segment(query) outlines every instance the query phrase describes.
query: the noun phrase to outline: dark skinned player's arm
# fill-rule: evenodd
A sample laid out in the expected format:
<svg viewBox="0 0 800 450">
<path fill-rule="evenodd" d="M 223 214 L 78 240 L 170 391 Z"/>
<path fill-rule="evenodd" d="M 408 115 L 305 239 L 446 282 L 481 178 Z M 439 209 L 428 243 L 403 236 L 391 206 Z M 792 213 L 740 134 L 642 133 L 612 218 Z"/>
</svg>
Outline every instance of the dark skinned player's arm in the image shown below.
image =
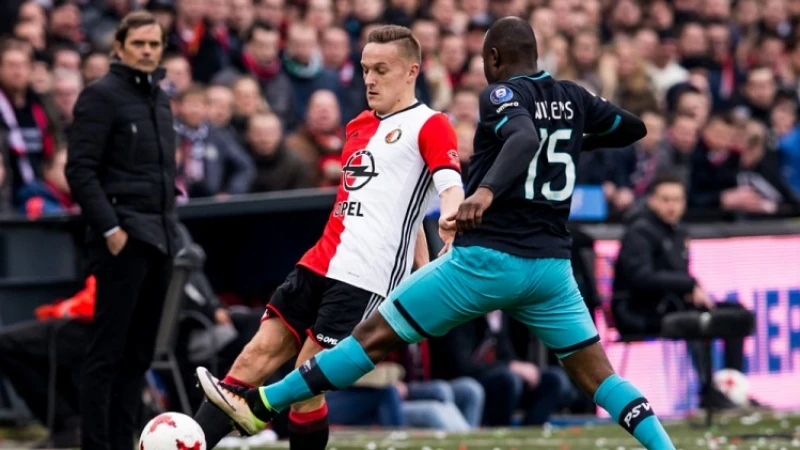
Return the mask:
<svg viewBox="0 0 800 450">
<path fill-rule="evenodd" d="M 645 136 L 647 131 L 645 126 L 642 120 L 625 110 L 619 109 L 617 114 L 619 118 L 618 125 L 614 129 L 607 133 L 589 134 L 583 138 L 581 151 L 588 151 L 600 148 L 615 148 L 624 147 L 632 144 Z"/>
<path fill-rule="evenodd" d="M 511 117 L 498 132 L 504 140 L 503 147 L 479 186 L 487 188 L 492 191 L 494 197 L 498 197 L 507 191 L 513 184 L 528 168 L 539 146 L 539 140 L 535 126 L 530 116 L 523 114 Z"/>
<path fill-rule="evenodd" d="M 645 136 L 647 131 L 643 122 L 636 116 L 601 97 L 595 95 L 581 87 L 574 85 L 575 92 L 582 101 L 581 108 L 585 115 L 584 135 L 581 150 L 588 151 L 600 148 L 616 148 L 628 146 Z"/>
</svg>

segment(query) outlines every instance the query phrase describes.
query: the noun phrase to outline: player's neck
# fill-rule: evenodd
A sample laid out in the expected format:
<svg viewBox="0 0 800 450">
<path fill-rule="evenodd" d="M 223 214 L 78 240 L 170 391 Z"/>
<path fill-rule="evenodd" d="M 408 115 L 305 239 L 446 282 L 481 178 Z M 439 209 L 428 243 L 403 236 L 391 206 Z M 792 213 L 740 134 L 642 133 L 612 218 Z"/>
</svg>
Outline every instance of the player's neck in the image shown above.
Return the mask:
<svg viewBox="0 0 800 450">
<path fill-rule="evenodd" d="M 408 108 L 415 104 L 418 101 L 415 96 L 413 90 L 410 94 L 403 97 L 397 102 L 394 105 L 390 110 L 386 111 L 376 112 L 379 117 L 384 117 L 390 115 Z"/>
<path fill-rule="evenodd" d="M 508 80 L 514 77 L 521 76 L 528 76 L 533 74 L 538 73 L 539 69 L 534 65 L 514 65 L 512 66 L 508 66 L 500 69 L 499 74 L 501 80 Z"/>
</svg>

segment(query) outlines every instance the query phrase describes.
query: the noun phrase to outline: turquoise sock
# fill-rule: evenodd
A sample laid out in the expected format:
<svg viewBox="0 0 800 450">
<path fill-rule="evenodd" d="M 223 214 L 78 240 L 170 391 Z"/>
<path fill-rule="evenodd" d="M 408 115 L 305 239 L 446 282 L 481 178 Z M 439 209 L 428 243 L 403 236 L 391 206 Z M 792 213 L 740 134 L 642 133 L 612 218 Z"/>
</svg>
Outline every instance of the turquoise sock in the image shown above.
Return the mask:
<svg viewBox="0 0 800 450">
<path fill-rule="evenodd" d="M 335 347 L 320 353 L 297 369 L 292 372 L 279 382 L 266 387 L 262 388 L 262 399 L 266 399 L 267 406 L 272 410 L 281 411 L 293 404 L 313 397 L 321 393 L 345 388 L 350 386 L 363 376 L 373 370 L 375 366 L 357 340 L 351 336 L 343 340 Z"/>
<path fill-rule="evenodd" d="M 595 393 L 594 402 L 603 408 L 624 428 L 649 450 L 674 450 L 675 448 L 659 420 L 655 415 L 648 400 L 631 384 L 615 373 L 603 381 Z"/>
</svg>

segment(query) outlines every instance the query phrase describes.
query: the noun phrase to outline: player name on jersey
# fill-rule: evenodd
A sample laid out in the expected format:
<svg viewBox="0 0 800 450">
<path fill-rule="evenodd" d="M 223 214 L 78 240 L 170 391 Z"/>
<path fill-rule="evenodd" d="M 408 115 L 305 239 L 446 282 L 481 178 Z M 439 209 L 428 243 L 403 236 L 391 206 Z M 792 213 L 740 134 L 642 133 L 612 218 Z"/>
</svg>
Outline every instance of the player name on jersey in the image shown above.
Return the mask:
<svg viewBox="0 0 800 450">
<path fill-rule="evenodd" d="M 547 102 L 545 101 L 535 101 L 535 109 L 536 107 L 534 119 L 541 120 L 572 120 L 574 116 L 573 106 L 571 101 L 562 102 L 558 101 Z"/>
</svg>

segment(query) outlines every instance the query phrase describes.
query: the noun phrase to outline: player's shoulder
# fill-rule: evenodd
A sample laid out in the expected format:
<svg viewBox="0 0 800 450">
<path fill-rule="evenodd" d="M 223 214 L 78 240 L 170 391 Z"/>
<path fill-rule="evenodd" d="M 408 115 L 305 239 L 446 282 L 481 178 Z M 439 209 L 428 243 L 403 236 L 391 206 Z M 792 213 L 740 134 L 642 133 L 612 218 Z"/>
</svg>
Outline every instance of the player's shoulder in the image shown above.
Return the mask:
<svg viewBox="0 0 800 450">
<path fill-rule="evenodd" d="M 521 86 L 514 80 L 508 80 L 506 81 L 490 83 L 481 91 L 481 100 L 495 105 L 499 105 L 517 98 L 521 97 L 523 90 Z"/>
<path fill-rule="evenodd" d="M 348 136 L 357 129 L 363 128 L 371 125 L 380 121 L 372 110 L 364 110 L 358 115 L 347 123 L 346 128 L 346 135 Z"/>
</svg>

